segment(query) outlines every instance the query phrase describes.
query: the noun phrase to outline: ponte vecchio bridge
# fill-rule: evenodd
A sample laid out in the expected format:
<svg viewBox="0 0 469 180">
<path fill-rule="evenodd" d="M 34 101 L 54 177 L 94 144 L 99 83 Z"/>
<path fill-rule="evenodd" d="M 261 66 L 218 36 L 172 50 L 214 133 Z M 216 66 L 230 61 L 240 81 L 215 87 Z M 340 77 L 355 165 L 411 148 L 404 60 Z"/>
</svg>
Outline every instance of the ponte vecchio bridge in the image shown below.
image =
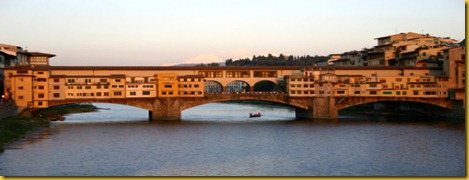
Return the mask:
<svg viewBox="0 0 469 180">
<path fill-rule="evenodd" d="M 5 94 L 16 101 L 18 106 L 25 108 L 34 109 L 44 108 L 64 104 L 87 102 L 103 102 L 121 104 L 138 107 L 148 110 L 150 119 L 157 120 L 180 120 L 182 110 L 208 103 L 235 100 L 259 100 L 280 103 L 295 108 L 297 118 L 337 119 L 339 110 L 348 107 L 371 102 L 398 101 L 418 102 L 437 106 L 449 109 L 453 108 L 453 99 L 449 98 L 451 92 L 450 85 L 454 83 L 451 78 L 441 77 L 442 69 L 435 68 L 365 67 L 328 68 L 318 67 L 210 67 L 205 66 L 185 67 L 153 67 L 71 66 L 28 65 L 24 66 L 9 67 L 4 69 L 5 83 Z M 267 85 L 270 89 L 262 89 Z"/>
</svg>

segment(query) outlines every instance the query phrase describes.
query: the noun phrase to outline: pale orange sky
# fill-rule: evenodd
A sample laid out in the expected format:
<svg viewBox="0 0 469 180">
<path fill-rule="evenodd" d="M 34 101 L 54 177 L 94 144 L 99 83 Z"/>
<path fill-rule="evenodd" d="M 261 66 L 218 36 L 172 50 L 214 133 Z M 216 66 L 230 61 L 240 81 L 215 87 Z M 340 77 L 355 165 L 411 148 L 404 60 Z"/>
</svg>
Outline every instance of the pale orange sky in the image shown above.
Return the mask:
<svg viewBox="0 0 469 180">
<path fill-rule="evenodd" d="M 279 54 L 290 55 L 326 55 L 375 46 L 377 42 L 374 38 L 402 32 L 428 33 L 440 37 L 450 37 L 461 41 L 465 36 L 465 2 L 461 0 L 399 0 L 389 1 L 377 0 L 209 0 L 65 0 L 20 0 L 0 1 L 0 43 L 10 44 L 25 47 L 29 50 L 51 53 L 58 55 L 51 60 L 51 65 L 166 65 L 186 63 L 204 63 L 249 57 L 253 55 Z"/>
</svg>

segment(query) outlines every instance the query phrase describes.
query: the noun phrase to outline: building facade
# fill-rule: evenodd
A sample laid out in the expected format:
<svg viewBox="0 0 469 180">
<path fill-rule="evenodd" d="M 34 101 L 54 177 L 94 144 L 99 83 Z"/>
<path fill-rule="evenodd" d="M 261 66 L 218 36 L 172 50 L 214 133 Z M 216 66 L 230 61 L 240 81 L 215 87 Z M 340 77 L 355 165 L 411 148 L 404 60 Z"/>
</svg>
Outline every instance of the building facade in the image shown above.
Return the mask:
<svg viewBox="0 0 469 180">
<path fill-rule="evenodd" d="M 49 108 L 49 101 L 81 100 L 90 99 L 156 98 L 195 97 L 200 98 L 208 94 L 224 92 L 243 93 L 254 90 L 255 84 L 261 81 L 269 81 L 277 85 L 284 85 L 287 94 L 292 97 L 322 97 L 330 96 L 337 97 L 362 96 L 383 97 L 444 98 L 465 101 L 465 46 L 454 45 L 454 41 L 448 38 L 440 38 L 414 33 L 403 33 L 377 38 L 379 44 L 372 49 L 367 49 L 336 54 L 322 64 L 310 67 L 244 67 L 194 67 L 190 68 L 158 67 L 55 67 L 49 66 L 49 60 L 56 55 L 45 53 L 24 51 L 21 47 L 1 45 L 0 58 L 3 62 L 4 98 L 15 100 L 18 106 L 33 108 Z"/>
<path fill-rule="evenodd" d="M 406 33 L 402 33 L 376 38 L 378 44 L 372 48 L 359 51 L 351 51 L 340 54 L 330 54 L 331 58 L 326 61 L 317 62 L 317 66 L 328 66 L 326 65 L 335 66 L 402 66 L 425 67 L 441 67 L 442 61 L 442 55 L 445 49 L 461 46 L 454 40 L 444 36 L 444 38 L 431 36 L 427 34 L 421 34 L 410 32 Z"/>
</svg>

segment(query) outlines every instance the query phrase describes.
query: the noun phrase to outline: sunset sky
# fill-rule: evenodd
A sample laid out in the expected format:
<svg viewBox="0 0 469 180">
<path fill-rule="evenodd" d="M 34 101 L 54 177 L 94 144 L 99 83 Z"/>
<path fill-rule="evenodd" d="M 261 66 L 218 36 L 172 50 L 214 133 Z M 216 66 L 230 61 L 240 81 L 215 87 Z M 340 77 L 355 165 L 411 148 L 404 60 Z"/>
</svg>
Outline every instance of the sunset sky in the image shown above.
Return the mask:
<svg viewBox="0 0 469 180">
<path fill-rule="evenodd" d="M 222 62 L 230 58 L 236 59 L 258 55 L 274 54 L 295 55 L 326 55 L 376 46 L 375 38 L 402 32 L 426 33 L 440 37 L 450 37 L 459 41 L 465 39 L 465 2 L 461 0 L 277 0 L 0 0 L 0 43 L 16 45 L 34 51 L 56 54 L 51 60 L 51 65 L 118 65 L 153 66 L 192 63 Z"/>
</svg>

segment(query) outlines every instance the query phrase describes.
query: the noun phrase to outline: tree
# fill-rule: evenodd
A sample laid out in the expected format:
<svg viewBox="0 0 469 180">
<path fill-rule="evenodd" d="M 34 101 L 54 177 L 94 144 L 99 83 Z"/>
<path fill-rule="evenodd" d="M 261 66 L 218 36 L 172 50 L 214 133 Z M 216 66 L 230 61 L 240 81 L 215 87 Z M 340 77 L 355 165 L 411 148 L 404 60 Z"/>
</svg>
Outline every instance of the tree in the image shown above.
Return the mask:
<svg viewBox="0 0 469 180">
<path fill-rule="evenodd" d="M 213 62 L 209 64 L 206 65 L 209 66 L 220 66 L 220 64 L 215 62 Z"/>
<path fill-rule="evenodd" d="M 309 55 L 297 56 L 291 56 L 293 55 L 288 56 L 288 57 L 282 54 L 280 54 L 278 58 L 269 53 L 267 57 L 262 55 L 258 56 L 254 55 L 251 59 L 247 58 L 235 60 L 230 59 L 226 61 L 226 66 L 310 66 L 314 65 L 317 61 L 326 60 L 329 58 L 326 56 L 320 56 L 316 55 L 313 57 Z"/>
<path fill-rule="evenodd" d="M 233 60 L 231 59 L 229 59 L 225 61 L 225 65 L 227 66 L 231 66 L 233 64 Z"/>
</svg>

